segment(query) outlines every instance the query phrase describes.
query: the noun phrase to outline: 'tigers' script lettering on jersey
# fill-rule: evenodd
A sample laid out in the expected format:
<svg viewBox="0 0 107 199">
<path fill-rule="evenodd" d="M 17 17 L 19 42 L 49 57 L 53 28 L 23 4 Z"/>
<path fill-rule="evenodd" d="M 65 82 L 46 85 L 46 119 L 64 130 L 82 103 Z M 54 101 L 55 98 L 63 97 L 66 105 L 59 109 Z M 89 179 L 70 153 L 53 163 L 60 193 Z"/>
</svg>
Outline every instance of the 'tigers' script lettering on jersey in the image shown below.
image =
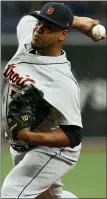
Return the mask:
<svg viewBox="0 0 107 199">
<path fill-rule="evenodd" d="M 17 73 L 14 71 L 14 67 L 15 69 L 17 65 L 14 63 L 10 64 L 9 63 L 6 67 L 6 69 L 4 73 L 4 77 L 9 79 L 11 82 L 17 86 L 25 87 L 26 86 L 26 82 L 30 82 L 29 81 L 33 83 L 34 83 L 36 82 L 32 79 L 27 76 L 29 75 L 25 75 L 26 77 L 26 78 L 21 76 Z"/>
</svg>

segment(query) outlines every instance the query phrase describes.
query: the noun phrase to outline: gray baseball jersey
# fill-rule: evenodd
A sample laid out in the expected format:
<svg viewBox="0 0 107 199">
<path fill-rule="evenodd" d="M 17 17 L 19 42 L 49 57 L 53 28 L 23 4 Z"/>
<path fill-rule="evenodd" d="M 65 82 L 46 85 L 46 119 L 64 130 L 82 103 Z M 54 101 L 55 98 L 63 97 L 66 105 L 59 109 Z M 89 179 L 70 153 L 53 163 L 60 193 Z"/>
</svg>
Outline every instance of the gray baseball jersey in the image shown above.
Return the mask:
<svg viewBox="0 0 107 199">
<path fill-rule="evenodd" d="M 17 34 L 19 45 L 18 49 L 16 53 L 13 57 L 7 64 L 4 70 L 4 89 L 2 114 L 3 118 L 4 125 L 7 133 L 8 133 L 8 129 L 6 117 L 9 103 L 11 99 L 15 92 L 18 92 L 26 85 L 33 83 L 35 87 L 36 87 L 43 91 L 44 97 L 53 107 L 49 115 L 41 124 L 38 129 L 42 131 L 47 131 L 52 130 L 58 128 L 58 125 L 76 125 L 82 127 L 80 105 L 80 92 L 78 84 L 71 71 L 71 63 L 67 60 L 66 53 L 62 49 L 62 55 L 57 57 L 45 56 L 38 55 L 37 53 L 33 54 L 30 53 L 31 49 L 31 44 L 32 30 L 36 23 L 36 19 L 31 16 L 26 16 L 22 18 L 17 27 Z M 78 159 L 81 147 L 81 144 L 73 149 L 69 148 L 71 147 L 61 148 L 35 147 L 35 149 L 25 153 L 24 160 L 20 163 L 21 157 L 19 156 L 23 154 L 11 153 L 14 160 L 17 158 L 18 165 L 14 168 L 14 172 L 9 175 L 4 183 L 2 191 L 4 197 L 8 196 L 10 197 L 14 196 L 15 198 L 20 197 L 29 197 L 34 198 L 34 196 L 30 196 L 34 193 L 35 197 L 46 190 L 74 166 Z M 42 171 L 40 178 L 38 176 L 39 184 L 37 188 L 36 180 L 29 186 L 29 181 L 32 182 L 33 176 L 35 176 L 45 164 L 46 172 L 47 176 L 49 171 L 52 179 L 48 180 L 42 176 Z M 25 174 L 22 167 L 25 166 L 26 171 L 28 172 L 26 165 L 33 170 L 32 164 L 37 168 L 37 161 L 39 165 L 36 174 L 29 174 L 30 180 Z M 11 187 L 13 187 L 13 195 L 11 195 L 11 189 L 6 185 L 11 181 Z M 23 182 L 20 187 L 16 185 L 20 182 L 21 178 Z M 62 171 L 58 173 L 58 172 L 61 165 Z M 16 180 L 12 184 L 13 179 Z M 49 164 L 51 162 L 51 158 L 53 163 Z M 30 154 L 27 157 L 26 154 Z M 29 166 L 28 166 L 27 162 L 29 162 Z M 20 178 L 17 178 L 19 174 Z M 61 191 L 61 188 L 57 189 Z M 56 170 L 53 172 L 54 168 Z M 51 164 L 55 164 L 54 166 Z M 44 185 L 46 185 L 44 189 Z M 32 165 L 30 164 L 31 161 Z M 43 160 L 43 162 L 40 161 Z"/>
</svg>

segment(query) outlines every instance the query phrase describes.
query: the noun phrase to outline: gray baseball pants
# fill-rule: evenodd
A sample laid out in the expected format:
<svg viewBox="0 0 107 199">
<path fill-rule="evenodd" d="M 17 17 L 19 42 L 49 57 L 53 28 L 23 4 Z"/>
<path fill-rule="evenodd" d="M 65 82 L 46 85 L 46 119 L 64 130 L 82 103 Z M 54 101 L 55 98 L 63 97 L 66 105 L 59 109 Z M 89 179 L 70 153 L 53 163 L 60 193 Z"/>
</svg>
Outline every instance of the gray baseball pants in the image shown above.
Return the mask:
<svg viewBox="0 0 107 199">
<path fill-rule="evenodd" d="M 34 148 L 34 149 L 24 152 L 19 153 L 10 147 L 10 152 L 15 166 L 7 176 L 4 181 L 1 192 L 1 197 L 4 198 L 46 198 L 77 198 L 74 194 L 62 190 L 62 186 L 61 179 L 67 172 L 71 171 L 77 162 L 79 157 L 81 148 L 81 144 L 78 146 L 73 148 L 73 149 L 69 147 L 63 148 L 50 148 L 42 146 Z"/>
</svg>

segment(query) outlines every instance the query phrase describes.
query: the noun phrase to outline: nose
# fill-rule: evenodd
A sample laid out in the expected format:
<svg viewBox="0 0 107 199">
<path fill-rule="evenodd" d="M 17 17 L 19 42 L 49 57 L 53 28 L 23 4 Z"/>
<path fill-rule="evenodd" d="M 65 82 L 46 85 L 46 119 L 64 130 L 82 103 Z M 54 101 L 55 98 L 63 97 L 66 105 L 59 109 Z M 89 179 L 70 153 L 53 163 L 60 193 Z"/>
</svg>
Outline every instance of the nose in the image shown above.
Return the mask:
<svg viewBox="0 0 107 199">
<path fill-rule="evenodd" d="M 45 30 L 42 24 L 40 25 L 37 24 L 35 28 L 34 29 L 34 33 L 35 31 L 39 34 L 44 34 L 45 32 Z"/>
</svg>

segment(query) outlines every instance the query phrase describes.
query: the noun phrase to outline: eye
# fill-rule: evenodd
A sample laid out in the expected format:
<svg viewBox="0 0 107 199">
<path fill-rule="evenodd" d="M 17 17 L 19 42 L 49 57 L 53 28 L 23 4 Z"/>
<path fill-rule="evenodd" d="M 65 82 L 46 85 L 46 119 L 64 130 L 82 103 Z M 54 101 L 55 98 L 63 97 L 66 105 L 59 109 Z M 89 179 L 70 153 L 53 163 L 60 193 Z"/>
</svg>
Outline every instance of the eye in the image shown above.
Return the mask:
<svg viewBox="0 0 107 199">
<path fill-rule="evenodd" d="M 53 27 L 51 25 L 47 25 L 46 28 L 50 29 L 48 30 L 53 30 Z"/>
</svg>

